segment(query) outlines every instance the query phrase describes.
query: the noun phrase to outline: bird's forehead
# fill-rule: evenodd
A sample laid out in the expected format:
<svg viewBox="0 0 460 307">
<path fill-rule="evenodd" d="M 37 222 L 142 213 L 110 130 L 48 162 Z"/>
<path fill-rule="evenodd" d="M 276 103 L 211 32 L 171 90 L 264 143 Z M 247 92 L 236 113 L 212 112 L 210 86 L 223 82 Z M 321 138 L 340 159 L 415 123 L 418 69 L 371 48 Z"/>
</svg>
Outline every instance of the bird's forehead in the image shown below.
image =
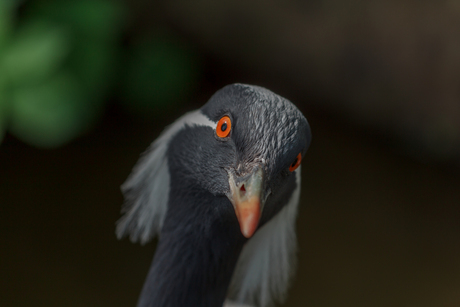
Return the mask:
<svg viewBox="0 0 460 307">
<path fill-rule="evenodd" d="M 240 107 L 236 107 L 232 114 L 235 118 L 234 132 L 234 139 L 241 152 L 249 156 L 261 156 L 266 159 L 273 159 L 275 154 L 282 155 L 295 143 L 299 128 L 301 119 L 299 111 L 288 101 L 278 96 L 262 95 L 258 92 L 257 98 L 249 103 L 240 102 Z"/>
</svg>

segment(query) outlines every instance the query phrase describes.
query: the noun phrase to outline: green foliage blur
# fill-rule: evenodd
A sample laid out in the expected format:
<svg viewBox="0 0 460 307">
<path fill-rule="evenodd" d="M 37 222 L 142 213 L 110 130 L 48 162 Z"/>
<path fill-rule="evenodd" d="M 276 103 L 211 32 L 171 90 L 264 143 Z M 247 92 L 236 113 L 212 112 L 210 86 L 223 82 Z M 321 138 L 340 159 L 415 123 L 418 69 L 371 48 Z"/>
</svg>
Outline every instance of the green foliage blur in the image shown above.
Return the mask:
<svg viewBox="0 0 460 307">
<path fill-rule="evenodd" d="M 137 37 L 132 44 L 123 44 L 123 39 L 131 34 L 127 31 L 130 18 L 127 3 L 113 0 L 40 0 L 24 2 L 20 8 L 17 0 L 0 0 L 0 143 L 6 131 L 32 146 L 50 148 L 61 146 L 90 129 L 102 115 L 108 101 L 115 96 L 129 109 L 139 110 L 148 115 L 185 99 L 195 86 L 199 70 L 198 57 L 191 49 L 172 34 L 167 32 L 153 35 L 144 34 Z"/>
<path fill-rule="evenodd" d="M 194 51 L 178 38 L 166 30 L 160 31 L 160 30 L 147 37 L 141 37 L 134 40 L 133 47 L 129 52 L 127 70 L 124 76 L 124 96 L 122 100 L 123 103 L 138 113 L 142 113 L 150 109 L 155 105 L 155 109 L 161 112 L 168 108 L 174 107 L 179 103 L 185 101 L 196 86 L 199 78 L 199 65 L 198 56 Z M 132 104 L 133 101 L 137 103 Z"/>
</svg>

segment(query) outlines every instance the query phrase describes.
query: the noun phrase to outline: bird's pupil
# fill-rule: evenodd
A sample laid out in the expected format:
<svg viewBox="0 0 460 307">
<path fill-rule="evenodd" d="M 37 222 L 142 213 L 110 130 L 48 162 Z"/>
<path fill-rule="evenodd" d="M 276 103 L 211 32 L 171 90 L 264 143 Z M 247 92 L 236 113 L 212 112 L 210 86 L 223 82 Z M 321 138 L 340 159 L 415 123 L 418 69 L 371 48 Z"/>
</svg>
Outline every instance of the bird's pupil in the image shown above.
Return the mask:
<svg viewBox="0 0 460 307">
<path fill-rule="evenodd" d="M 292 164 L 291 166 L 294 167 L 297 163 L 298 159 L 296 158 Z"/>
<path fill-rule="evenodd" d="M 227 124 L 228 123 L 224 122 L 221 127 L 222 132 L 223 131 L 226 131 L 227 129 Z"/>
</svg>

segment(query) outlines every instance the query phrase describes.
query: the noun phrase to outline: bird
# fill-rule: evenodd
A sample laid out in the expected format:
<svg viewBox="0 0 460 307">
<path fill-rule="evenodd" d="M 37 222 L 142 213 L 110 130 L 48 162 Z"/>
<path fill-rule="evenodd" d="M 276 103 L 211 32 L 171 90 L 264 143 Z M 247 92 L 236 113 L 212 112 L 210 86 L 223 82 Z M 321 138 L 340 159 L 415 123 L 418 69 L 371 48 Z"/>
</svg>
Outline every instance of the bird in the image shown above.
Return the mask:
<svg viewBox="0 0 460 307">
<path fill-rule="evenodd" d="M 117 221 L 116 232 L 118 239 L 129 236 L 131 241 L 143 244 L 158 236 L 156 251 L 137 304 L 138 307 L 251 306 L 272 306 L 285 300 L 288 287 L 295 271 L 297 243 L 295 228 L 301 185 L 301 163 L 311 143 L 311 130 L 307 119 L 292 102 L 260 86 L 236 83 L 221 88 L 198 110 L 187 113 L 168 126 L 142 155 L 121 188 L 125 198 L 121 218 Z"/>
</svg>

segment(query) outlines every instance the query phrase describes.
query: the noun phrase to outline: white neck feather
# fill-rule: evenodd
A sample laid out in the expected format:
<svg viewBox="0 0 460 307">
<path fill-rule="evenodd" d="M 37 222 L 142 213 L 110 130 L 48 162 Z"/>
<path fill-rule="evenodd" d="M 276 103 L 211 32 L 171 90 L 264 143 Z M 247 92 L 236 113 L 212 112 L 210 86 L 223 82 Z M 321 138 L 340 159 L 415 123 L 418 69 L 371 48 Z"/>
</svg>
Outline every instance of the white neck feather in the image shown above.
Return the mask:
<svg viewBox="0 0 460 307">
<path fill-rule="evenodd" d="M 131 241 L 144 244 L 156 235 L 160 233 L 166 213 L 169 193 L 170 178 L 166 154 L 171 138 L 187 125 L 209 126 L 214 130 L 217 124 L 213 122 L 199 110 L 187 113 L 177 120 L 171 125 L 166 128 L 141 157 L 139 161 L 134 168 L 131 174 L 121 188 L 125 196 L 126 200 L 123 210 L 125 214 L 117 223 L 116 233 L 119 239 L 129 234 Z"/>
<path fill-rule="evenodd" d="M 239 258 L 235 272 L 233 276 L 229 292 L 230 298 L 239 303 L 254 304 L 258 306 L 271 306 L 276 302 L 280 302 L 284 301 L 290 280 L 295 270 L 297 245 L 295 226 L 296 219 L 301 187 L 301 172 L 300 167 L 296 171 L 296 178 L 297 186 L 288 203 L 281 211 L 260 229 L 256 233 L 245 245 Z"/>
</svg>

